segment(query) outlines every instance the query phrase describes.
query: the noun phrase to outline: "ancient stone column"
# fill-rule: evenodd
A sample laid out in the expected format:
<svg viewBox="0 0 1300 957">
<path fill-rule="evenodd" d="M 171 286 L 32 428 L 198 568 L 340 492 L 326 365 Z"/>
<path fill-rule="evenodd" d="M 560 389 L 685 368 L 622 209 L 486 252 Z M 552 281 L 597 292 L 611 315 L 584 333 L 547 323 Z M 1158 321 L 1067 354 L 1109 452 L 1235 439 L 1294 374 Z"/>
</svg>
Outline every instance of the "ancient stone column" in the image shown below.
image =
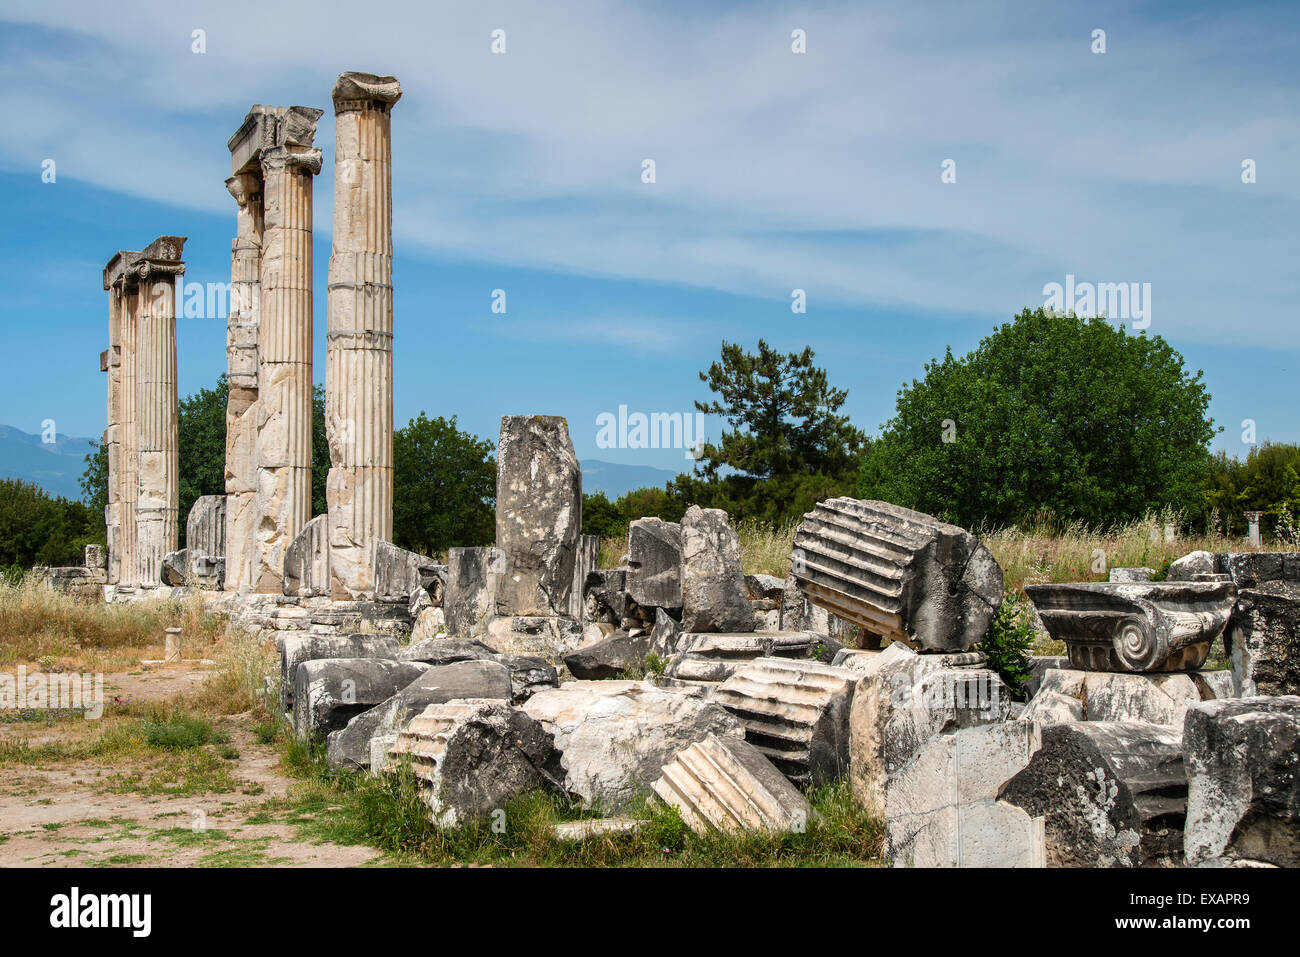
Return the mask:
<svg viewBox="0 0 1300 957">
<path fill-rule="evenodd" d="M 327 483 L 332 597 L 338 599 L 373 597 L 375 542 L 392 538 L 393 506 L 392 249 L 391 148 L 390 110 L 402 93 L 394 77 L 348 72 L 340 75 L 333 89 L 336 125 L 333 249 L 329 269 L 326 389 L 326 425 L 330 446 L 331 468 Z"/>
<path fill-rule="evenodd" d="M 101 356 L 101 371 L 107 372 L 107 419 L 103 439 L 107 454 L 107 499 L 105 509 L 108 549 L 106 583 L 117 585 L 122 579 L 124 473 L 123 469 L 122 448 L 124 433 L 123 416 L 125 409 L 123 393 L 123 330 L 126 325 L 133 325 L 134 316 L 129 313 L 126 291 L 125 273 L 139 253 L 119 250 L 103 270 L 103 287 L 109 294 L 109 347 Z"/>
<path fill-rule="evenodd" d="M 232 241 L 231 290 L 228 314 L 227 369 L 228 394 L 225 471 L 226 507 L 225 590 L 246 592 L 251 591 L 254 562 L 254 530 L 258 515 L 257 498 L 256 419 L 253 408 L 258 395 L 258 355 L 257 344 L 260 303 L 260 273 L 262 221 L 260 176 L 247 172 L 232 176 L 225 184 L 238 205 L 236 238 Z"/>
<path fill-rule="evenodd" d="M 182 256 L 185 237 L 162 236 L 142 251 L 136 269 L 139 279 L 138 337 L 136 367 L 138 492 L 136 502 L 136 575 L 139 586 L 160 585 L 164 555 L 178 548 L 179 517 L 178 408 L 176 362 L 176 312 L 175 279 L 185 271 Z"/>
</svg>

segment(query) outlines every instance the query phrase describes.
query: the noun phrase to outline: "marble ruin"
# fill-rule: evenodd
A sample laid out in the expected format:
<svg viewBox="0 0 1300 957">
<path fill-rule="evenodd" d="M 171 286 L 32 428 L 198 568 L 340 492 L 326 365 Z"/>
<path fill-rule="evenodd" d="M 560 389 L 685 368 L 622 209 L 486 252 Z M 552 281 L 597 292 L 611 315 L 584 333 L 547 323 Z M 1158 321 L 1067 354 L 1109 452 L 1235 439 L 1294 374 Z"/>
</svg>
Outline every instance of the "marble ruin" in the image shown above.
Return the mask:
<svg viewBox="0 0 1300 957">
<path fill-rule="evenodd" d="M 1027 585 L 1041 635 L 1063 643 L 1065 655 L 1033 658 L 1024 687 L 1010 687 L 980 649 L 1003 600 L 1004 574 L 987 548 L 970 532 L 892 503 L 839 498 L 818 503 L 797 527 L 788 578 L 745 573 L 738 536 L 725 511 L 690 506 L 677 523 L 651 517 L 631 521 L 622 565 L 599 569 L 600 540 L 582 533 L 582 470 L 562 416 L 503 415 L 498 447 L 495 542 L 449 549 L 445 564 L 393 545 L 393 278 L 391 110 L 403 94 L 395 77 L 347 71 L 335 83 L 334 231 L 327 294 L 325 401 L 330 460 L 324 515 L 312 513 L 313 178 L 322 169 L 315 108 L 254 106 L 228 143 L 236 218 L 227 337 L 228 402 L 225 495 L 206 495 L 178 516 L 175 278 L 184 272 L 183 237 L 162 236 L 138 252 L 118 251 L 102 272 L 109 299 L 109 345 L 99 364 L 107 376 L 108 548 L 87 547 L 84 568 L 40 570 L 55 588 L 110 600 L 194 592 L 235 626 L 276 641 L 280 679 L 268 679 L 267 700 L 303 738 L 321 738 L 334 769 L 389 775 L 410 767 L 434 821 L 446 827 L 488 814 L 516 795 L 539 788 L 615 812 L 652 792 L 696 831 L 803 831 L 814 819 L 806 788 L 843 778 L 854 800 L 883 823 L 885 856 L 897 866 L 1300 865 L 1300 805 L 1293 768 L 1300 703 L 1300 554 L 1195 552 L 1170 565 L 1166 582 L 1152 569 L 1111 569 L 1110 581 Z M 638 822 L 613 819 L 565 825 L 575 835 L 633 831 Z M 1204 670 L 1213 644 L 1222 639 L 1230 670 Z"/>
</svg>

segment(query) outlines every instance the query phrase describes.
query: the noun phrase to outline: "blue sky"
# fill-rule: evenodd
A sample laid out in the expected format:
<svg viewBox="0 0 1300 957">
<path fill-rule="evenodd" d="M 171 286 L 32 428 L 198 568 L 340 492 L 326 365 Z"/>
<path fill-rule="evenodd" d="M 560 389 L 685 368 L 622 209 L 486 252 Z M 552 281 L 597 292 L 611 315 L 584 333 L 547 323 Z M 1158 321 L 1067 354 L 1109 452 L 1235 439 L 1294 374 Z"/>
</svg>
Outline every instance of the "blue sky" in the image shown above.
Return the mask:
<svg viewBox="0 0 1300 957">
<path fill-rule="evenodd" d="M 0 422 L 38 433 L 47 417 L 65 434 L 94 435 L 103 430 L 107 307 L 99 270 L 117 248 L 138 249 L 161 233 L 187 235 L 188 281 L 228 281 L 234 206 L 222 183 L 230 171 L 226 142 L 253 103 L 324 107 L 317 138 L 326 165 L 315 181 L 316 369 L 323 382 L 326 275 L 332 210 L 332 79 L 346 68 L 397 75 L 406 93 L 393 112 L 396 416 L 458 415 L 462 427 L 495 440 L 501 414 L 527 412 L 567 415 L 578 456 L 675 469 L 685 464 L 680 450 L 597 449 L 597 416 L 606 411 L 688 412 L 707 392 L 696 374 L 717 357 L 721 340 L 814 348 L 857 424 L 872 433 L 891 415 L 896 391 L 950 344 L 959 354 L 1069 273 L 1080 281 L 1151 283 L 1151 327 L 1206 373 L 1222 448 L 1241 454 L 1241 420 L 1255 419 L 1259 439 L 1298 440 L 1300 192 L 1300 14 L 1294 4 L 879 4 L 389 3 L 364 12 L 353 3 L 6 3 L 0 18 L 0 68 L 9 107 L 0 118 L 0 276 L 6 349 L 0 354 Z M 225 368 L 223 318 L 179 320 L 180 393 L 211 384 Z M 806 30 L 807 53 L 791 53 L 791 30 Z M 806 290 L 808 313 L 791 314 L 794 288 Z M 492 290 L 506 290 L 507 314 L 491 313 Z M 506 54 L 491 54 L 492 30 L 506 30 Z M 1106 53 L 1091 53 L 1093 29 L 1106 30 Z M 643 159 L 655 159 L 656 183 L 642 183 Z M 1243 160 L 1255 160 L 1257 182 L 1241 182 Z M 192 53 L 193 30 L 205 30 L 206 53 Z M 956 183 L 940 182 L 946 159 L 956 162 Z M 56 161 L 56 182 L 41 182 L 44 160 Z"/>
</svg>

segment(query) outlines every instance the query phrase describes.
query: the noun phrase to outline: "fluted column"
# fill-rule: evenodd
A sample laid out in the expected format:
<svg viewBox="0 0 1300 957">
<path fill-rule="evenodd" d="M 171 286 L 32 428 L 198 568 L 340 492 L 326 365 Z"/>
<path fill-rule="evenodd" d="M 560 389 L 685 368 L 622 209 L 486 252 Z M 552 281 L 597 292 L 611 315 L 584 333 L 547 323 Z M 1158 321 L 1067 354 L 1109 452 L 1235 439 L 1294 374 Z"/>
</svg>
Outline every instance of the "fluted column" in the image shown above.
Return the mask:
<svg viewBox="0 0 1300 957">
<path fill-rule="evenodd" d="M 134 258 L 129 270 L 118 278 L 117 285 L 120 292 L 120 311 L 119 315 L 121 348 L 119 473 L 121 478 L 117 484 L 119 500 L 119 584 L 132 587 L 139 582 L 136 557 L 137 547 L 138 466 L 137 373 L 140 294 Z"/>
<path fill-rule="evenodd" d="M 258 515 L 257 497 L 256 416 L 254 407 L 258 394 L 258 335 L 260 304 L 260 274 L 262 223 L 260 177 L 250 172 L 232 176 L 225 184 L 238 206 L 236 238 L 232 241 L 230 306 L 228 312 L 227 361 L 228 393 L 225 472 L 226 507 L 225 590 L 247 592 L 252 589 L 254 562 L 254 536 Z"/>
<path fill-rule="evenodd" d="M 282 588 L 284 551 L 311 517 L 312 405 L 312 177 L 322 168 L 319 149 L 282 145 L 261 151 L 264 214 L 260 268 L 261 307 L 258 322 L 258 393 L 256 405 L 259 520 L 255 526 L 256 562 L 253 571 L 253 591 L 279 594 Z"/>
<path fill-rule="evenodd" d="M 401 96 L 400 85 L 394 77 L 349 72 L 340 75 L 333 90 L 336 124 L 333 250 L 329 266 L 328 320 L 326 350 L 326 425 L 330 447 L 331 467 L 327 483 L 332 596 L 338 599 L 374 597 L 374 543 L 391 540 L 393 518 L 392 211 L 390 110 Z"/>
<path fill-rule="evenodd" d="M 185 272 L 181 258 L 185 237 L 161 237 L 143 251 L 137 269 L 139 277 L 139 304 L 136 378 L 138 451 L 138 473 L 136 565 L 137 584 L 148 587 L 161 584 L 162 558 L 177 549 L 179 492 L 175 278 Z"/>
<path fill-rule="evenodd" d="M 122 579 L 123 520 L 122 511 L 124 476 L 122 466 L 123 416 L 124 408 L 122 390 L 123 357 L 122 340 L 126 303 L 124 275 L 128 267 L 139 254 L 120 250 L 103 269 L 103 285 L 109 296 L 109 347 L 101 356 L 101 370 L 107 373 L 107 404 L 106 427 L 103 437 L 107 458 L 107 492 L 104 517 L 107 531 L 108 564 L 106 582 L 117 585 Z"/>
</svg>

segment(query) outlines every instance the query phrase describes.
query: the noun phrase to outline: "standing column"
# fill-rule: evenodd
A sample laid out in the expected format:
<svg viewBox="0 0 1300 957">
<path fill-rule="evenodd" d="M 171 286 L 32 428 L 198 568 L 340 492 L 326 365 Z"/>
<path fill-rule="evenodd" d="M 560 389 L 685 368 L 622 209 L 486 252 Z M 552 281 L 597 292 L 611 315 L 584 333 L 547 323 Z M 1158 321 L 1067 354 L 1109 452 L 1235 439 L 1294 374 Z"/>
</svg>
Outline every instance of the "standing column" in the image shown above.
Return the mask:
<svg viewBox="0 0 1300 957">
<path fill-rule="evenodd" d="M 259 517 L 255 530 L 257 560 L 253 573 L 253 591 L 279 594 L 282 589 L 284 551 L 311 517 L 312 400 L 312 178 L 321 168 L 321 151 L 298 145 L 280 145 L 261 151 L 264 214 L 260 268 L 261 303 L 258 324 L 259 377 L 256 410 Z"/>
<path fill-rule="evenodd" d="M 331 461 L 327 490 L 332 598 L 373 598 L 375 542 L 391 541 L 393 517 L 392 240 L 391 141 L 390 110 L 401 96 L 400 84 L 394 77 L 351 72 L 340 74 L 332 93 L 336 117 L 336 140 L 333 246 L 329 269 L 326 389 L 326 421 Z"/>
<path fill-rule="evenodd" d="M 178 548 L 179 469 L 178 464 L 178 407 L 176 361 L 176 310 L 175 279 L 185 271 L 181 258 L 185 237 L 163 236 L 142 251 L 137 270 L 140 278 L 137 368 L 138 472 L 136 569 L 139 586 L 161 585 L 162 557 Z"/>
<path fill-rule="evenodd" d="M 248 172 L 232 176 L 225 184 L 238 205 L 236 238 L 232 241 L 231 290 L 228 314 L 227 369 L 228 394 L 225 471 L 226 507 L 225 590 L 247 592 L 252 589 L 254 561 L 254 533 L 258 515 L 257 500 L 256 418 L 254 408 L 258 393 L 258 341 L 262 220 L 260 177 Z"/>
<path fill-rule="evenodd" d="M 139 254 L 132 253 L 123 263 L 123 270 L 116 280 L 120 300 L 119 327 L 121 345 L 119 474 L 120 482 L 116 482 L 120 508 L 119 542 L 120 546 L 119 584 L 129 586 L 138 585 L 137 560 L 138 452 L 137 388 L 138 338 L 140 302 L 138 267 Z"/>
<path fill-rule="evenodd" d="M 107 459 L 107 486 L 104 518 L 107 532 L 107 583 L 117 585 L 121 579 L 122 480 L 121 454 L 122 432 L 122 335 L 123 285 L 121 278 L 127 263 L 139 254 L 120 250 L 108 263 L 103 272 L 103 287 L 109 294 L 109 347 L 101 356 L 101 371 L 107 372 L 107 406 L 106 427 L 103 438 Z"/>
</svg>

